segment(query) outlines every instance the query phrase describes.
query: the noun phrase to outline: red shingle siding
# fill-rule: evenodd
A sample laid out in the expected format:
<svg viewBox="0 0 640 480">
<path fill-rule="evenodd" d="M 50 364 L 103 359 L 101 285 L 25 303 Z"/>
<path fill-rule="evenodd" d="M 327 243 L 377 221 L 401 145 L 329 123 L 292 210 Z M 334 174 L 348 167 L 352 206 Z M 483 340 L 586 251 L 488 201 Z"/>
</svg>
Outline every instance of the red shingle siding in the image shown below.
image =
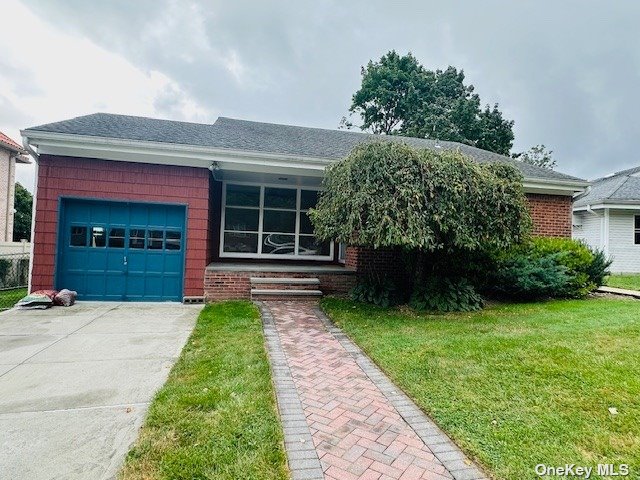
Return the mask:
<svg viewBox="0 0 640 480">
<path fill-rule="evenodd" d="M 533 234 L 540 236 L 563 237 L 571 238 L 572 196 L 537 194 L 527 194 L 527 198 L 530 206 L 531 214 L 533 221 Z"/>
<path fill-rule="evenodd" d="M 251 299 L 250 277 L 291 278 L 306 278 L 311 277 L 320 279 L 319 289 L 325 294 L 346 295 L 355 284 L 356 276 L 349 272 L 316 274 L 312 273 L 268 272 L 206 270 L 205 275 L 205 297 L 207 301 L 216 301 L 232 299 Z M 266 287 L 260 284 L 261 289 Z M 295 288 L 304 288 L 298 286 Z"/>
<path fill-rule="evenodd" d="M 210 173 L 207 169 L 79 158 L 42 155 L 39 160 L 35 231 L 34 261 L 32 275 L 32 290 L 53 288 L 57 237 L 58 205 L 60 196 L 125 201 L 158 202 L 188 205 L 187 229 L 187 244 L 184 283 L 184 295 L 195 296 L 203 294 L 203 273 L 210 255 L 209 247 L 210 219 L 209 183 Z"/>
</svg>

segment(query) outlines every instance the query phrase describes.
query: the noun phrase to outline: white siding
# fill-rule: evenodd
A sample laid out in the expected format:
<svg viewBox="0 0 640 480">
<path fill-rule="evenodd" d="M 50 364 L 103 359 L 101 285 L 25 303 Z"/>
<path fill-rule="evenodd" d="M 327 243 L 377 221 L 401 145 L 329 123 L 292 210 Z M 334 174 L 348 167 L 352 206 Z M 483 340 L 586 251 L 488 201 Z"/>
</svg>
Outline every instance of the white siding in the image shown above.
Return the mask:
<svg viewBox="0 0 640 480">
<path fill-rule="evenodd" d="M 610 255 L 613 259 L 611 270 L 616 273 L 631 272 L 637 273 L 640 272 L 640 245 L 634 245 L 634 215 L 640 215 L 640 210 L 635 211 L 623 210 L 610 210 L 609 245 L 610 243 L 609 251 Z"/>
<path fill-rule="evenodd" d="M 602 249 L 601 229 L 602 215 L 596 215 L 586 212 L 575 212 L 573 218 L 572 237 L 575 239 L 582 240 L 594 249 Z"/>
</svg>

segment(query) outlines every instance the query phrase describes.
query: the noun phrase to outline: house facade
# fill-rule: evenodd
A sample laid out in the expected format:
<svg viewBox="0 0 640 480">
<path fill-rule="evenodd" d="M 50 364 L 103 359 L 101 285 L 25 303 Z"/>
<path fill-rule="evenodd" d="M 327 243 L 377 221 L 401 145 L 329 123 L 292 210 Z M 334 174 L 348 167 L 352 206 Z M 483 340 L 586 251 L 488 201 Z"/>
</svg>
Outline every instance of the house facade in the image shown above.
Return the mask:
<svg viewBox="0 0 640 480">
<path fill-rule="evenodd" d="M 640 273 L 640 166 L 613 174 L 593 181 L 591 186 L 582 194 L 577 196 L 573 208 L 573 220 L 572 225 L 573 237 L 583 241 L 592 247 L 604 251 L 612 260 L 611 271 L 615 273 Z"/>
<path fill-rule="evenodd" d="M 13 242 L 14 209 L 15 187 L 15 179 L 16 163 L 30 163 L 29 159 L 23 155 L 26 153 L 22 147 L 4 133 L 0 132 L 0 242 Z"/>
<path fill-rule="evenodd" d="M 23 130 L 23 135 L 38 166 L 31 289 L 73 288 L 85 299 L 167 301 L 187 299 L 270 298 L 294 295 L 301 298 L 329 293 L 347 293 L 358 276 L 373 271 L 401 277 L 401 263 L 396 251 L 374 250 L 317 241 L 306 212 L 316 203 L 325 167 L 346 156 L 355 145 L 376 140 L 402 141 L 418 147 L 456 149 L 480 162 L 514 162 L 522 171 L 537 235 L 570 236 L 572 196 L 586 187 L 587 182 L 570 176 L 520 163 L 496 154 L 457 143 L 411 138 L 385 137 L 359 133 L 244 121 L 220 117 L 214 124 L 200 124 L 107 114 L 95 114 Z"/>
</svg>

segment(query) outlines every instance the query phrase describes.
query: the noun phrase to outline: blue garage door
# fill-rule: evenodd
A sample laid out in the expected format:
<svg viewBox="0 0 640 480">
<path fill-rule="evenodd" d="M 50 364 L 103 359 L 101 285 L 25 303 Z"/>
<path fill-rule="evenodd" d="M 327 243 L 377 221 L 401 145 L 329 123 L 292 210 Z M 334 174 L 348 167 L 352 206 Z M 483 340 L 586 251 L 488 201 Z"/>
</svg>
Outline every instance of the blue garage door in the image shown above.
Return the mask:
<svg viewBox="0 0 640 480">
<path fill-rule="evenodd" d="M 66 288 L 78 291 L 79 298 L 84 300 L 147 301 L 180 301 L 182 297 L 185 241 L 185 206 L 65 199 L 61 207 L 56 283 L 57 289 Z"/>
</svg>

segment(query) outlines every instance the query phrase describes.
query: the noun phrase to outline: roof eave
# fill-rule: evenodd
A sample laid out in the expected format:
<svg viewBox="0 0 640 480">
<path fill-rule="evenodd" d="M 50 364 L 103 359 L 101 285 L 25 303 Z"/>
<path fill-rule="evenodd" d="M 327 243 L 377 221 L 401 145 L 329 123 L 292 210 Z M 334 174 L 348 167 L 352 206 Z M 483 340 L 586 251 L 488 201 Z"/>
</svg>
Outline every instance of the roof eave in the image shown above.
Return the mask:
<svg viewBox="0 0 640 480">
<path fill-rule="evenodd" d="M 590 184 L 588 181 L 567 179 L 551 179 L 531 178 L 525 177 L 523 184 L 525 191 L 529 193 L 538 193 L 564 195 L 573 195 L 584 191 Z"/>
<path fill-rule="evenodd" d="M 15 154 L 22 154 L 26 153 L 22 147 L 16 146 L 12 144 L 7 143 L 1 140 L 0 141 L 0 148 L 6 149 Z"/>
<path fill-rule="evenodd" d="M 640 199 L 635 200 L 631 199 L 627 200 L 604 199 L 599 199 L 592 202 L 574 206 L 573 211 L 575 212 L 593 210 L 610 209 L 633 210 L 640 210 Z"/>
<path fill-rule="evenodd" d="M 248 171 L 288 171 L 302 175 L 322 176 L 326 167 L 338 159 L 334 158 L 270 153 L 161 142 L 156 142 L 40 131 L 31 128 L 20 131 L 27 145 L 37 148 L 38 154 L 71 156 L 143 163 L 155 163 L 204 168 L 209 168 L 216 162 L 221 169 Z M 589 182 L 579 180 L 535 178 L 525 177 L 523 185 L 527 193 L 539 193 L 569 195 L 582 191 L 588 186 Z"/>
<path fill-rule="evenodd" d="M 222 169 L 262 172 L 280 171 L 302 175 L 322 176 L 326 166 L 332 162 L 328 159 L 236 150 L 181 144 L 120 139 L 113 138 L 48 132 L 26 129 L 21 132 L 26 142 L 31 146 L 36 148 L 39 154 L 71 156 L 140 163 L 152 163 L 202 168 L 209 168 L 216 164 Z"/>
</svg>

